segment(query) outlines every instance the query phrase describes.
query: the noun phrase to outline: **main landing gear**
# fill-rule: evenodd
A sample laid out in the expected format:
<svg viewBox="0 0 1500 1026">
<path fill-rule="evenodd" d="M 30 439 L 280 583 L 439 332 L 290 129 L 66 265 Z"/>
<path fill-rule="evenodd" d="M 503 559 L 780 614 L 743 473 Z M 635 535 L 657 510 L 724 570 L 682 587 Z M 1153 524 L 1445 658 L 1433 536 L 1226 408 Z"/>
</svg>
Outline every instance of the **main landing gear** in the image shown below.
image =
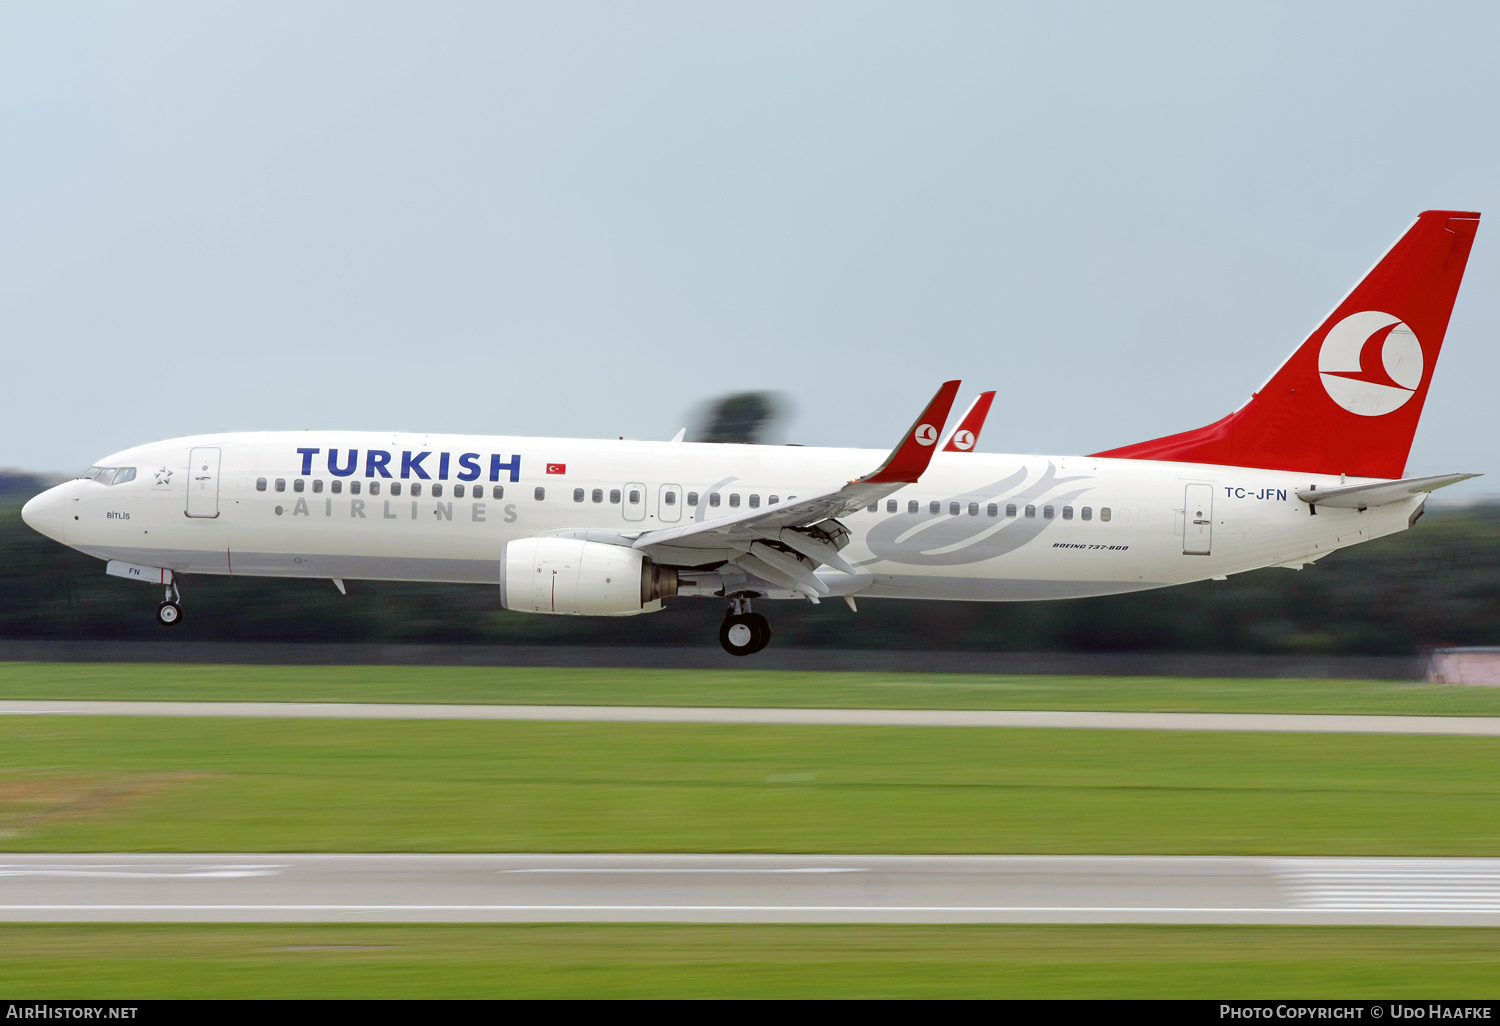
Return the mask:
<svg viewBox="0 0 1500 1026">
<path fill-rule="evenodd" d="M 157 608 L 156 617 L 159 624 L 165 627 L 174 626 L 181 622 L 182 614 L 181 596 L 174 577 L 173 582 L 166 586 L 164 599 Z"/>
<path fill-rule="evenodd" d="M 760 651 L 766 647 L 771 637 L 769 623 L 764 616 L 750 611 L 750 599 L 746 595 L 730 596 L 730 605 L 719 631 L 719 641 L 724 650 L 733 656 L 746 656 Z"/>
</svg>

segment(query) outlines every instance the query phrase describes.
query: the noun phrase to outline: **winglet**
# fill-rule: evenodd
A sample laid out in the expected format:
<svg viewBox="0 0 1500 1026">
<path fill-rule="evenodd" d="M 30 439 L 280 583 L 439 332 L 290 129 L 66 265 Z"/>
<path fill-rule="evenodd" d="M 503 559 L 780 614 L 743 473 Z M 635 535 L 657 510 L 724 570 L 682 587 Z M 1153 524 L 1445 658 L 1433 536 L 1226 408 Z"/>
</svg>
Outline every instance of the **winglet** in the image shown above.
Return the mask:
<svg viewBox="0 0 1500 1026">
<path fill-rule="evenodd" d="M 914 483 L 926 469 L 935 451 L 941 428 L 946 424 L 960 381 L 953 380 L 944 383 L 924 410 L 881 466 L 871 473 L 859 479 L 859 483 Z"/>
<path fill-rule="evenodd" d="M 941 451 L 949 452 L 972 451 L 975 447 L 996 393 L 995 391 L 986 391 L 978 396 L 947 439 Z"/>
</svg>

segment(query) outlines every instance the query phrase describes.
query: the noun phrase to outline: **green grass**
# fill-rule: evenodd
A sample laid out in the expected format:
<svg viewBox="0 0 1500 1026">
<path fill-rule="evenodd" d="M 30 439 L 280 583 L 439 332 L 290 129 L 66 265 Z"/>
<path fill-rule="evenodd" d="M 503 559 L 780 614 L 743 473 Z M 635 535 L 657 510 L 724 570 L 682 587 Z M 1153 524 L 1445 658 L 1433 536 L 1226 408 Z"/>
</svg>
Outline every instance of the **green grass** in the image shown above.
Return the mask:
<svg viewBox="0 0 1500 1026">
<path fill-rule="evenodd" d="M 546 925 L 48 925 L 0 925 L 0 991 L 13 1000 L 52 998 L 489 998 L 797 997 L 1235 998 L 1494 998 L 1500 930 L 1384 927 L 1138 926 Z"/>
<path fill-rule="evenodd" d="M 991 709 L 1057 709 L 1449 715 L 1500 715 L 1500 688 L 1434 686 L 1373 681 L 1085 677 L 763 671 L 749 668 L 726 670 L 664 670 L 461 667 L 0 663 L 0 699 L 65 699 L 447 703 Z"/>
<path fill-rule="evenodd" d="M 1500 746 L 1489 738 L 1291 734 L 463 721 L 249 720 L 245 719 L 0 717 L 0 849 L 20 851 L 782 852 L 1421 855 L 1500 855 Z"/>
</svg>

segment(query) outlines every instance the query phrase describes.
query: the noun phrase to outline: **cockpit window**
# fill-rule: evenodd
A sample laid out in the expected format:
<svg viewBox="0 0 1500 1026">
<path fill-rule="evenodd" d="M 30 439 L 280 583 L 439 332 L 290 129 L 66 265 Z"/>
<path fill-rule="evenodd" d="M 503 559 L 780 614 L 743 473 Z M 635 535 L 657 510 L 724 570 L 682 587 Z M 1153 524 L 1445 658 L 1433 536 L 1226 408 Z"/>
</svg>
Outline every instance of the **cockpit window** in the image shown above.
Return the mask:
<svg viewBox="0 0 1500 1026">
<path fill-rule="evenodd" d="M 95 466 L 90 468 L 82 475 L 83 479 L 93 480 L 104 485 L 110 485 L 124 483 L 135 479 L 137 469 L 133 467 L 117 468 L 110 468 Z"/>
</svg>

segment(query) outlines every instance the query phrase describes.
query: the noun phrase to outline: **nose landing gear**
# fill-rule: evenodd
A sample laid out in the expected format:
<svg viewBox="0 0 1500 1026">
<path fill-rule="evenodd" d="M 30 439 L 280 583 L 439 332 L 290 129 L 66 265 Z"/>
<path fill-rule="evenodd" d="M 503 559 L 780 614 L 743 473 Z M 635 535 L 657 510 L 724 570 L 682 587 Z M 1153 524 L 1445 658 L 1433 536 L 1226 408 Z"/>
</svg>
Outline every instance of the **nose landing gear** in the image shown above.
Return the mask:
<svg viewBox="0 0 1500 1026">
<path fill-rule="evenodd" d="M 182 615 L 181 596 L 174 577 L 173 581 L 166 586 L 164 600 L 157 606 L 156 615 L 159 624 L 165 627 L 174 626 L 181 622 Z"/>
<path fill-rule="evenodd" d="M 761 651 L 770 641 L 771 633 L 768 621 L 764 616 L 750 611 L 750 600 L 748 596 L 731 596 L 728 611 L 719 631 L 719 641 L 724 650 L 733 656 L 745 656 Z"/>
</svg>

